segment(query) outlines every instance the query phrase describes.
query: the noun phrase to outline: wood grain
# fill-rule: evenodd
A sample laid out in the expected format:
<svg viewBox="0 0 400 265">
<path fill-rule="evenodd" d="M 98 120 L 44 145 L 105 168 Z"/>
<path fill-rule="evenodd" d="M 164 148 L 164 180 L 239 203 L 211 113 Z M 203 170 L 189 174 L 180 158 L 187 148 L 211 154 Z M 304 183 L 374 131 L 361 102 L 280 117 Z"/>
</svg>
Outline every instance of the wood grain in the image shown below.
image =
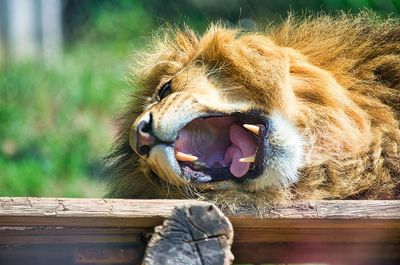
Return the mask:
<svg viewBox="0 0 400 265">
<path fill-rule="evenodd" d="M 16 198 L 2 197 L 0 201 L 0 264 L 96 264 L 138 264 L 146 243 L 144 239 L 157 225 L 161 225 L 164 219 L 170 217 L 175 206 L 192 205 L 203 205 L 204 202 L 185 200 L 141 200 L 95 199 L 41 198 Z M 267 206 L 261 210 L 242 208 L 228 215 L 234 229 L 234 241 L 232 250 L 237 263 L 283 263 L 310 262 L 346 264 L 400 264 L 400 201 L 359 201 L 350 200 L 346 201 L 309 201 Z"/>
<path fill-rule="evenodd" d="M 96 222 L 83 224 L 96 226 L 101 225 L 119 226 L 129 219 L 133 222 L 128 225 L 139 227 L 142 223 L 134 224 L 135 221 L 164 219 L 169 216 L 175 206 L 201 204 L 205 202 L 186 200 L 133 200 L 111 199 L 81 199 L 59 198 L 36 198 L 22 197 L 18 198 L 0 197 L 0 209 L 1 225 L 10 224 L 7 218 L 13 218 L 22 222 L 34 224 L 36 219 L 45 223 L 47 219 L 57 225 L 57 220 L 71 218 L 68 226 L 80 226 L 84 225 L 73 221 L 77 219 L 100 220 Z M 228 215 L 240 226 L 246 226 L 246 220 L 258 220 L 258 224 L 262 225 L 264 220 L 271 219 L 362 219 L 367 220 L 372 219 L 383 220 L 400 219 L 400 201 L 394 200 L 372 200 L 368 201 L 346 200 L 330 201 L 315 201 L 297 202 L 288 204 L 270 205 L 261 210 L 240 208 L 233 214 Z M 154 224 L 143 224 L 146 228 Z"/>
<path fill-rule="evenodd" d="M 232 265 L 233 257 L 231 250 L 233 235 L 232 225 L 227 218 L 215 205 L 209 204 L 203 205 L 196 205 L 181 207 L 174 210 L 170 218 L 166 219 L 161 226 L 156 227 L 154 232 L 147 246 L 143 260 L 141 265 L 163 265 L 167 264 L 198 265 Z"/>
</svg>

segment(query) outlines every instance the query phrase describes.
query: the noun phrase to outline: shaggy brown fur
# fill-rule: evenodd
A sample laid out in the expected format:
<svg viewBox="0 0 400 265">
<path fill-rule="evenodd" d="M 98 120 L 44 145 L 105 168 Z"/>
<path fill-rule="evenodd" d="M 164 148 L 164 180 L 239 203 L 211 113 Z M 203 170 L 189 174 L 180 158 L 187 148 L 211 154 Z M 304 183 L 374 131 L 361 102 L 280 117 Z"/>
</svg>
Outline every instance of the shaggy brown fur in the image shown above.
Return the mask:
<svg viewBox="0 0 400 265">
<path fill-rule="evenodd" d="M 135 59 L 132 75 L 134 84 L 137 88 L 126 113 L 120 117 L 115 149 L 107 160 L 108 173 L 113 175 L 109 196 L 131 198 L 192 198 L 207 199 L 232 208 L 238 205 L 251 203 L 259 206 L 267 201 L 285 199 L 331 199 L 354 198 L 379 199 L 400 198 L 400 166 L 400 22 L 394 19 L 381 20 L 368 12 L 353 17 L 345 14 L 334 17 L 324 15 L 300 19 L 290 18 L 281 25 L 267 28 L 265 32 L 242 32 L 237 29 L 227 29 L 219 25 L 213 25 L 201 38 L 190 30 L 174 31 L 156 37 L 151 49 Z M 145 109 L 156 104 L 153 96 L 157 88 L 172 76 L 176 91 L 190 91 L 190 86 L 211 86 L 204 83 L 202 77 L 212 81 L 213 86 L 224 90 L 225 96 L 234 103 L 239 98 L 263 108 L 267 114 L 277 110 L 295 125 L 304 140 L 304 156 L 297 183 L 286 187 L 260 187 L 255 184 L 231 184 L 223 189 L 212 184 L 199 186 L 187 184 L 167 176 L 157 176 L 144 161 L 129 148 L 129 132 L 133 122 Z M 179 108 L 188 102 L 170 102 L 175 108 Z"/>
</svg>

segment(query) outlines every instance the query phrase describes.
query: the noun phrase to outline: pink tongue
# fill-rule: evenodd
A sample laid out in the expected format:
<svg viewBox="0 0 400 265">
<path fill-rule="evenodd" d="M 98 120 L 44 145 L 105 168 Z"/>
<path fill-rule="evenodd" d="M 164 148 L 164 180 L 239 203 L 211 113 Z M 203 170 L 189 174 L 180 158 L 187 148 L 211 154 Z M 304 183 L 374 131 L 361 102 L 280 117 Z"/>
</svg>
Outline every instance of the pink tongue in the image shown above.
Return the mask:
<svg viewBox="0 0 400 265">
<path fill-rule="evenodd" d="M 233 145 L 228 148 L 225 154 L 224 162 L 228 165 L 231 161 L 230 171 L 234 176 L 239 178 L 245 175 L 249 170 L 251 163 L 247 163 L 239 162 L 240 157 L 241 158 L 250 156 L 256 153 L 256 143 L 252 134 L 252 133 L 241 127 L 236 124 L 232 124 L 230 128 L 230 138 Z"/>
</svg>

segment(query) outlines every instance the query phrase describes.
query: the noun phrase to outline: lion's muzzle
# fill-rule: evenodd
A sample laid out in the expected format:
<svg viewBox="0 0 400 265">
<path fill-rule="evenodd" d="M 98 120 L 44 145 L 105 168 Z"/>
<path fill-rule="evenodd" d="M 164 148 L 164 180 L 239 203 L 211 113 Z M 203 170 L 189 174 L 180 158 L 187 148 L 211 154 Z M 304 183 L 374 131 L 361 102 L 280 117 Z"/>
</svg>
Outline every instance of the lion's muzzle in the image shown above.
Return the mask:
<svg viewBox="0 0 400 265">
<path fill-rule="evenodd" d="M 132 125 L 130 133 L 130 140 L 129 138 L 131 148 L 140 156 L 145 157 L 149 155 L 151 148 L 160 143 L 165 143 L 158 138 L 153 132 L 153 121 L 151 112 L 147 112 L 144 116 L 141 117 Z"/>
</svg>

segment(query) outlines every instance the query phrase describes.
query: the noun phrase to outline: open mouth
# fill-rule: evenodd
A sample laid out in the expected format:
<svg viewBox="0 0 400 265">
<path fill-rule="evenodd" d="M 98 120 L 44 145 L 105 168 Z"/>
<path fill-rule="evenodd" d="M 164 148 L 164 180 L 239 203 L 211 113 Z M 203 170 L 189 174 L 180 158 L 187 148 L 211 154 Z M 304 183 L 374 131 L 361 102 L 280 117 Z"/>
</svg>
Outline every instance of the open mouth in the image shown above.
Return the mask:
<svg viewBox="0 0 400 265">
<path fill-rule="evenodd" d="M 185 178 L 190 181 L 200 183 L 232 179 L 240 181 L 251 178 L 256 178 L 263 172 L 268 156 L 268 144 L 267 137 L 269 129 L 268 120 L 260 114 L 253 112 L 247 113 L 216 114 L 205 117 L 196 118 L 187 124 L 178 132 L 178 136 L 174 144 L 175 157 L 181 167 Z"/>
</svg>

